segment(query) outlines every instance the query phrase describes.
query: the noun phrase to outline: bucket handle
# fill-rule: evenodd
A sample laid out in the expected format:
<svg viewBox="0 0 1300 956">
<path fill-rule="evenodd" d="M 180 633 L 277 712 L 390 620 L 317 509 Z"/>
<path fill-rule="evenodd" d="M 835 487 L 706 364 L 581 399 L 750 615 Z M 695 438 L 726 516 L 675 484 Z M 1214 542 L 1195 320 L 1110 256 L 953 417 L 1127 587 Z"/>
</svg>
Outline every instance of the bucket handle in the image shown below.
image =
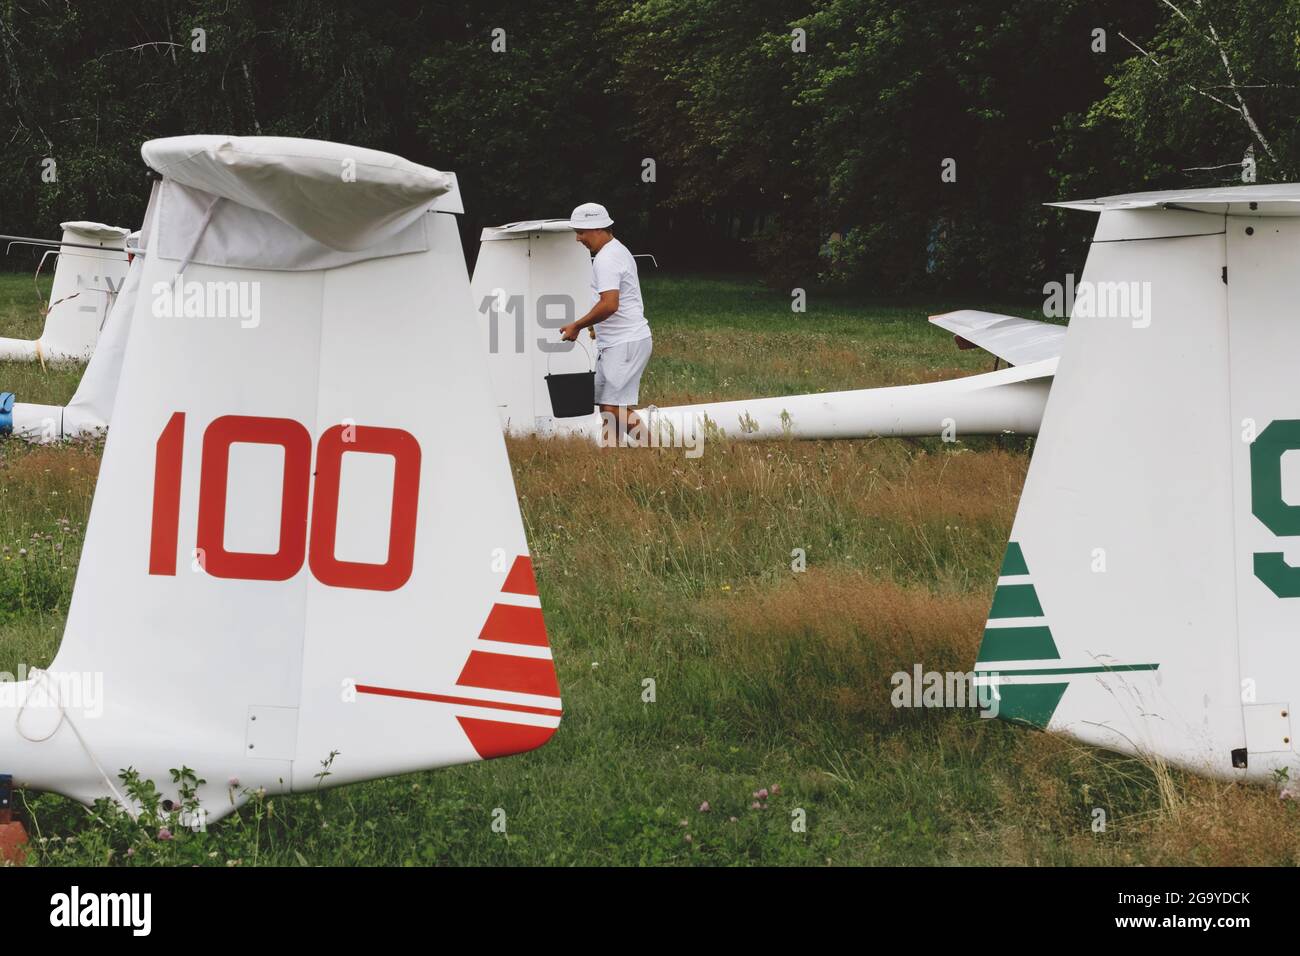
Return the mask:
<svg viewBox="0 0 1300 956">
<path fill-rule="evenodd" d="M 594 362 L 592 359 L 590 350 L 580 341 L 581 335 L 573 341 L 581 346 L 583 350 L 587 355 L 592 368 L 588 370 L 594 372 Z M 548 378 L 552 374 L 551 369 L 551 359 L 555 352 L 547 351 L 547 374 Z"/>
</svg>

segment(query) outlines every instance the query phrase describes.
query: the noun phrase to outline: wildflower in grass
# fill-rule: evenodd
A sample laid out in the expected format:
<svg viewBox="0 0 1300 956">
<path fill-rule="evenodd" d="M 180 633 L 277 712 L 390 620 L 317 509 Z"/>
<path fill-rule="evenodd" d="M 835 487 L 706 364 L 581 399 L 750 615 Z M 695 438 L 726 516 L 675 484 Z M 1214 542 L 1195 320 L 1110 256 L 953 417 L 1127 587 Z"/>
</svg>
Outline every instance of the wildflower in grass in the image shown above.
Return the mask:
<svg viewBox="0 0 1300 956">
<path fill-rule="evenodd" d="M 134 848 L 131 847 L 127 849 L 125 856 L 126 855 L 128 858 L 136 856 L 136 852 Z"/>
<path fill-rule="evenodd" d="M 761 805 L 756 799 L 751 805 L 751 809 L 761 809 Z"/>
<path fill-rule="evenodd" d="M 699 812 L 704 813 L 709 812 L 711 808 L 708 800 L 701 803 L 699 808 Z"/>
<path fill-rule="evenodd" d="M 163 827 L 159 829 L 157 838 L 163 841 L 167 841 L 173 839 L 173 835 L 168 827 Z"/>
<path fill-rule="evenodd" d="M 780 793 L 780 784 L 774 784 L 770 786 L 770 791 L 772 795 L 776 795 Z"/>
</svg>

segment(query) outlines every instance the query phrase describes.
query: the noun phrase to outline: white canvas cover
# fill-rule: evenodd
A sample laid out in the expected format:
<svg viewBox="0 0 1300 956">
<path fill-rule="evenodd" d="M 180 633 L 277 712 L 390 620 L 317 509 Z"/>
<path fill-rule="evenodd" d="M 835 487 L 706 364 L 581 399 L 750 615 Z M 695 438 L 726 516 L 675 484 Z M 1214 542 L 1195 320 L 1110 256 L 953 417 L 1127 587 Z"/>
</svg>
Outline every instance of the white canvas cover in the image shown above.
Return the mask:
<svg viewBox="0 0 1300 956">
<path fill-rule="evenodd" d="M 452 176 L 379 151 L 313 140 L 281 137 L 248 137 L 193 135 L 147 141 L 141 151 L 146 164 L 174 184 L 228 200 L 247 209 L 264 212 L 328 248 L 352 252 L 377 245 L 417 222 L 433 200 L 453 188 Z"/>
<path fill-rule="evenodd" d="M 0 763 L 18 785 L 57 791 L 83 801 L 122 797 L 118 769 L 132 766 L 174 800 L 170 768 L 187 765 L 208 781 L 199 792 L 209 821 L 231 811 L 254 789 L 301 790 L 526 751 L 546 741 L 559 723 L 559 693 L 511 475 L 474 326 L 469 284 L 455 222 L 446 212 L 421 212 L 427 249 L 315 270 L 261 270 L 190 263 L 185 278 L 199 284 L 258 283 L 260 319 L 252 326 L 222 315 L 166 314 L 167 298 L 152 291 L 171 282 L 183 262 L 158 253 L 178 223 L 160 216 L 150 240 L 64 637 L 49 673 L 19 685 L 31 699 L 0 722 Z M 56 685 L 50 675 L 101 675 L 101 713 L 69 705 L 43 707 Z"/>
<path fill-rule="evenodd" d="M 122 247 L 129 230 L 96 222 L 70 221 L 61 224 L 62 232 L 42 336 L 35 341 L 0 337 L 0 360 L 63 362 L 86 361 L 92 354 L 115 298 L 122 286 L 127 268 L 127 257 Z"/>
<path fill-rule="evenodd" d="M 512 434 L 579 435 L 593 439 L 599 434 L 600 421 L 598 413 L 570 418 L 554 418 L 546 376 L 591 370 L 594 366 L 595 344 L 584 332 L 579 342 L 561 342 L 557 329 L 582 316 L 592 305 L 591 255 L 577 241 L 566 220 L 532 220 L 484 229 L 472 284 L 481 344 L 488 356 L 493 388 L 502 427 Z"/>
</svg>

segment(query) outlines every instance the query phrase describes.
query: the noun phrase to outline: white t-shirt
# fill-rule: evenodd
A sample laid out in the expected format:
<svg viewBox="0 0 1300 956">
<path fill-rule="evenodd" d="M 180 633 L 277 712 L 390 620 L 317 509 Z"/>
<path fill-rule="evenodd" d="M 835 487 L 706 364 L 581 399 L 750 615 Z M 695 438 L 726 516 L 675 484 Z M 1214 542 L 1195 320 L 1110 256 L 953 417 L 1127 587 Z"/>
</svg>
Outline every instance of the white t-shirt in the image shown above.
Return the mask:
<svg viewBox="0 0 1300 956">
<path fill-rule="evenodd" d="M 651 338 L 650 327 L 644 315 L 643 304 L 635 260 L 625 245 L 614 237 L 602 247 L 593 258 L 592 305 L 597 301 L 601 292 L 617 290 L 619 294 L 619 306 L 616 312 L 595 326 L 597 347 L 601 349 L 614 345 Z"/>
</svg>

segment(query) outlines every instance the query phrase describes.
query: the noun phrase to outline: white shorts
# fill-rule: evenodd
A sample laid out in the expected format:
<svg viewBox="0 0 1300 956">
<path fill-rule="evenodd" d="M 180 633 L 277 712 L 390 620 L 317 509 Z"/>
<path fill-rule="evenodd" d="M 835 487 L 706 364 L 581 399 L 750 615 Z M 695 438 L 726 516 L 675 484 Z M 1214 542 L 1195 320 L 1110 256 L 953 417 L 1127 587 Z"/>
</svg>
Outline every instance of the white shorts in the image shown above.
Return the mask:
<svg viewBox="0 0 1300 956">
<path fill-rule="evenodd" d="M 595 401 L 598 405 L 631 406 L 638 403 L 640 380 L 650 358 L 652 350 L 652 339 L 648 337 L 640 340 L 613 345 L 598 350 L 595 373 Z"/>
</svg>

